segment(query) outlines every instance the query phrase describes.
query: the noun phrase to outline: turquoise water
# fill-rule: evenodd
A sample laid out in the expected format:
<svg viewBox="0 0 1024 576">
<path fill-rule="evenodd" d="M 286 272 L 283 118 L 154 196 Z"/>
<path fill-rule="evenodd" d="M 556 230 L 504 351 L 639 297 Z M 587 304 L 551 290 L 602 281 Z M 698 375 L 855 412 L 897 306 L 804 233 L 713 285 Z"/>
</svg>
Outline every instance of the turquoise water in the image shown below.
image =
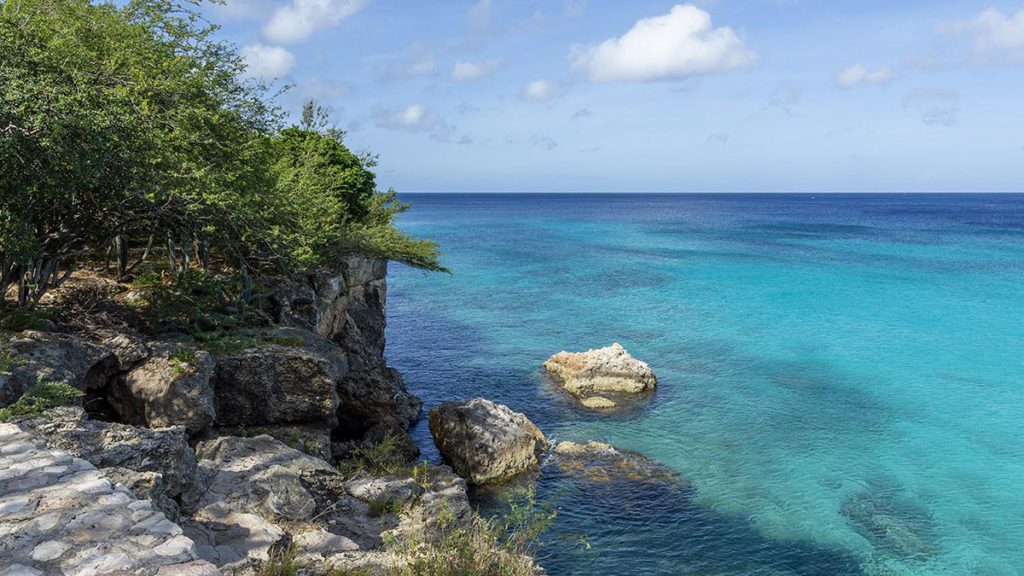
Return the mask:
<svg viewBox="0 0 1024 576">
<path fill-rule="evenodd" d="M 390 278 L 388 357 L 429 407 L 447 399 L 486 396 L 526 413 L 553 439 L 597 439 L 640 452 L 677 470 L 695 487 L 688 499 L 668 498 L 655 489 L 624 490 L 574 484 L 545 467 L 537 495 L 559 509 L 558 525 L 541 562 L 553 574 L 895 574 L 1024 575 L 1024 196 L 691 195 L 411 195 L 414 206 L 401 223 L 406 230 L 441 242 L 452 276 L 393 267 Z M 615 416 L 597 415 L 579 408 L 546 380 L 538 366 L 553 352 L 604 346 L 615 340 L 652 366 L 660 378 L 657 393 L 641 407 Z M 413 433 L 422 447 L 430 444 L 429 434 L 422 423 Z"/>
</svg>

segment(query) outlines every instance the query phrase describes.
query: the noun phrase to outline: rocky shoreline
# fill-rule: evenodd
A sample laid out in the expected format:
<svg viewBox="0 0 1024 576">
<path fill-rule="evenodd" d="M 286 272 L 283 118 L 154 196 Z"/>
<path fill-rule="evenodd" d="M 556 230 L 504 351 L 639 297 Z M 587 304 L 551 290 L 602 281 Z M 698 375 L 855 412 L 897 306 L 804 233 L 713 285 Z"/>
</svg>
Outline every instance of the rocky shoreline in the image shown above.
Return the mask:
<svg viewBox="0 0 1024 576">
<path fill-rule="evenodd" d="M 543 433 L 524 415 L 482 398 L 443 404 L 430 412 L 429 428 L 447 466 L 413 465 L 420 452 L 406 430 L 420 418 L 422 402 L 407 391 L 399 374 L 384 360 L 386 262 L 354 257 L 344 262 L 337 274 L 276 281 L 272 299 L 275 326 L 237 331 L 207 341 L 176 334 L 154 336 L 127 330 L 90 332 L 35 330 L 0 335 L 0 353 L 15 360 L 0 375 L 0 406 L 9 405 L 41 382 L 64 382 L 83 393 L 81 407 L 58 408 L 0 425 L 0 547 L 4 576 L 47 574 L 257 574 L 284 553 L 308 574 L 333 573 L 393 574 L 419 546 L 478 521 L 467 499 L 467 484 L 495 484 L 537 467 L 547 454 L 574 461 L 581 471 L 604 465 L 635 478 L 656 478 L 667 469 L 599 444 L 552 446 Z M 634 393 L 654 388 L 653 373 L 617 345 L 600 351 L 582 373 L 559 372 L 573 392 Z M 573 357 L 562 353 L 548 362 L 573 364 Z M 532 574 L 544 571 L 526 560 Z"/>
</svg>

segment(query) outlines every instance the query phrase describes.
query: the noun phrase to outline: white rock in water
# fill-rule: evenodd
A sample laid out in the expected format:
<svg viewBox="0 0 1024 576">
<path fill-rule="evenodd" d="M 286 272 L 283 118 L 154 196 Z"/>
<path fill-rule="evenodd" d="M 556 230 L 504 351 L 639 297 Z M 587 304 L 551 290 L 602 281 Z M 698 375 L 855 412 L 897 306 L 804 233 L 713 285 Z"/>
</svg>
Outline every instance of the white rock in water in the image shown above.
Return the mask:
<svg viewBox="0 0 1024 576">
<path fill-rule="evenodd" d="M 565 389 L 576 396 L 587 399 L 583 405 L 593 408 L 612 408 L 608 404 L 590 397 L 595 394 L 602 392 L 636 394 L 651 391 L 656 387 L 656 376 L 647 364 L 634 358 L 617 342 L 608 347 L 590 350 L 580 353 L 560 352 L 547 360 L 544 364 L 545 369 L 560 382 Z"/>
</svg>

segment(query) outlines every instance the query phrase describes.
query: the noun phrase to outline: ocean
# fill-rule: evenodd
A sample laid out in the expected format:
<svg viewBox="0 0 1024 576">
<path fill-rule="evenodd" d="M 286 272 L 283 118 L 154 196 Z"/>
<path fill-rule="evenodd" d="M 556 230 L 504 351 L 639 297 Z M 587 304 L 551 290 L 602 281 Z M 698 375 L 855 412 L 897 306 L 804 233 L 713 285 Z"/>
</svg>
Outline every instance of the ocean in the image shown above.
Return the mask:
<svg viewBox="0 0 1024 576">
<path fill-rule="evenodd" d="M 1024 195 L 466 195 L 404 195 L 414 205 L 399 221 L 403 230 L 440 242 L 452 274 L 427 273 L 393 264 L 389 277 L 387 356 L 428 409 L 443 401 L 483 396 L 525 413 L 553 440 L 602 440 L 668 465 L 693 485 L 686 497 L 641 483 L 619 486 L 573 480 L 546 465 L 538 478 L 515 483 L 507 491 L 534 490 L 539 501 L 559 513 L 539 555 L 550 575 L 936 575 L 1008 576 L 1024 573 Z M 599 414 L 579 407 L 544 376 L 541 364 L 550 354 L 604 346 L 616 341 L 654 368 L 660 384 L 652 398 L 619 414 Z M 427 457 L 437 460 L 424 419 L 412 432 Z M 485 514 L 497 507 L 491 492 L 476 499 Z"/>
</svg>

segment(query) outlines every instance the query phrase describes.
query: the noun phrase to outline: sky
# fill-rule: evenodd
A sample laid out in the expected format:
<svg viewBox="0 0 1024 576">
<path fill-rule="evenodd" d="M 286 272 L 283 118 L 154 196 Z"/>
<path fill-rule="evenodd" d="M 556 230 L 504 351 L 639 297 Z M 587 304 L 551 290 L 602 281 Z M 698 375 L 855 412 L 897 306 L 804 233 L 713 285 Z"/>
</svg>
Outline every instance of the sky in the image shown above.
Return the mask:
<svg viewBox="0 0 1024 576">
<path fill-rule="evenodd" d="M 203 9 L 223 39 L 235 44 L 247 60 L 247 75 L 288 89 L 276 101 L 296 117 L 304 100 L 314 98 L 327 108 L 351 149 L 379 154 L 378 183 L 406 192 L 1024 192 L 1024 1 L 738 0 L 669 1 L 637 0 L 229 0 Z"/>
</svg>

